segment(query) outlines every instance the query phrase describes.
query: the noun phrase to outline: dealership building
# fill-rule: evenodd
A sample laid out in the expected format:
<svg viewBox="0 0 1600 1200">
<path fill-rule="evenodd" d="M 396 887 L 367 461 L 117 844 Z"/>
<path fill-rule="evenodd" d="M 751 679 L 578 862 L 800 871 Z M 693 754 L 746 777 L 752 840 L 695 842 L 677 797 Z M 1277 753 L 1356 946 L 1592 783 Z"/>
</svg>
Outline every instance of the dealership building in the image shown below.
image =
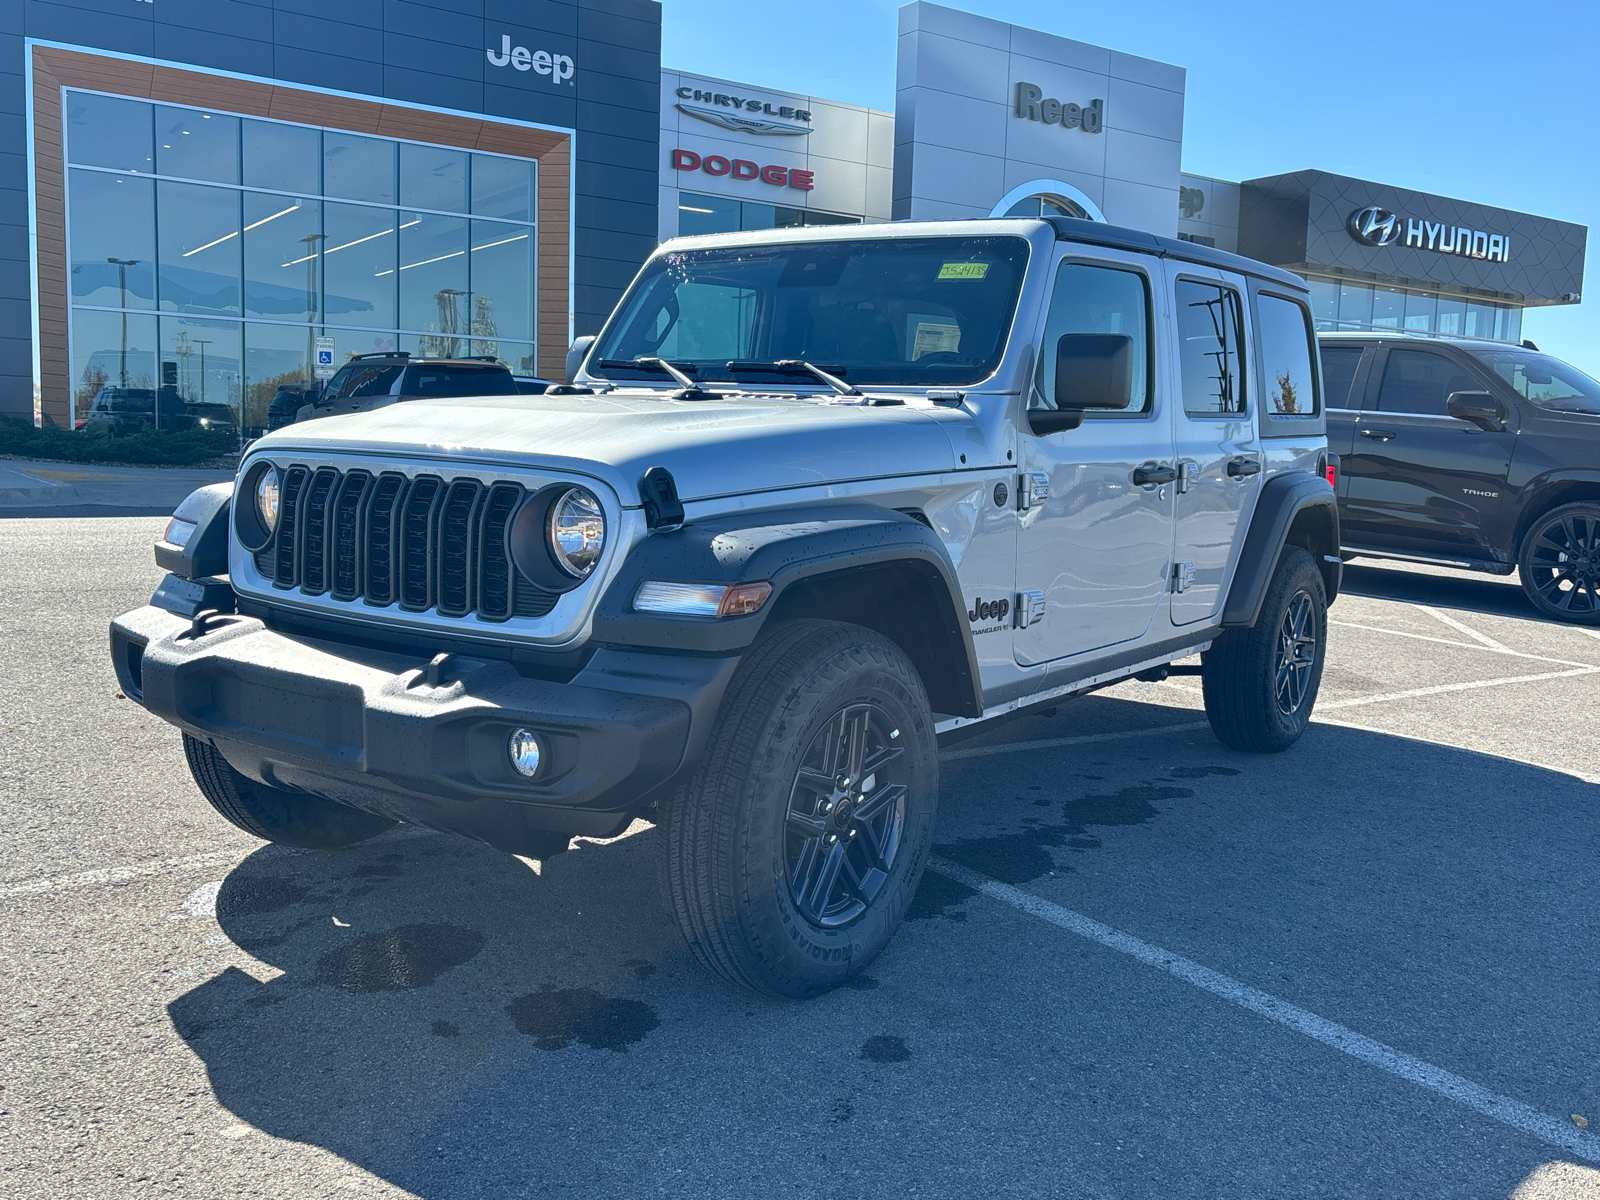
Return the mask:
<svg viewBox="0 0 1600 1200">
<path fill-rule="evenodd" d="M 1237 251 L 1300 272 L 1311 282 L 1319 327 L 1451 333 L 1518 341 L 1523 307 L 1580 302 L 1587 230 L 1568 223 L 1307 169 L 1238 183 L 1183 173 L 1184 68 L 919 1 L 900 9 L 893 113 L 661 66 L 661 5 L 633 0 L 12 0 L 0 23 L 0 414 L 77 423 L 103 387 L 166 389 L 187 405 L 229 406 L 246 429 L 259 426 L 274 390 L 362 352 L 497 356 L 519 372 L 559 378 L 571 336 L 595 332 L 639 265 L 661 240 L 679 235 L 789 226 L 1025 214 L 1066 215 L 1130 226 Z"/>
</svg>

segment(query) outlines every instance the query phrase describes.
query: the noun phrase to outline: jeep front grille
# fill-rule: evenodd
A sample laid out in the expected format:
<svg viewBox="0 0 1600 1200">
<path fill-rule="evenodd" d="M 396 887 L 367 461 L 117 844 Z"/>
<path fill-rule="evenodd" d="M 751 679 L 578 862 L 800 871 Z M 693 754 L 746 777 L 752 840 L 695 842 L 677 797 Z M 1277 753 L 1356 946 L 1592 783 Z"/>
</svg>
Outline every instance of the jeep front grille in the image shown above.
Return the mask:
<svg viewBox="0 0 1600 1200">
<path fill-rule="evenodd" d="M 514 569 L 507 547 L 507 530 L 526 493 L 518 483 L 458 477 L 448 482 L 428 473 L 409 478 L 401 474 L 293 465 L 283 473 L 278 524 L 273 540 L 254 555 L 257 570 L 277 588 L 381 607 L 393 605 L 412 613 L 433 609 L 445 617 L 475 616 L 486 621 L 543 616 L 553 608 L 560 594 L 536 586 Z"/>
</svg>

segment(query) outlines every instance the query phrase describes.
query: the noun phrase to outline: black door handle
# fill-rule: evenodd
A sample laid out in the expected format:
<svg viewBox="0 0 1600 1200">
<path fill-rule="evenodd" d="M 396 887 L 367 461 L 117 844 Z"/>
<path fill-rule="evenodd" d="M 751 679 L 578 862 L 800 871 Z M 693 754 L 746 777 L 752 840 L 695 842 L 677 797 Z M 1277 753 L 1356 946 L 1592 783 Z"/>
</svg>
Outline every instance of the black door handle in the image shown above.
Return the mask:
<svg viewBox="0 0 1600 1200">
<path fill-rule="evenodd" d="M 1392 440 L 1396 435 L 1394 431 L 1390 430 L 1368 428 L 1360 430 L 1361 436 L 1372 439 L 1382 441 Z"/>
<path fill-rule="evenodd" d="M 1162 464 L 1147 463 L 1136 468 L 1132 474 L 1133 483 L 1138 486 L 1164 485 L 1177 479 L 1178 471 L 1173 467 Z"/>
<path fill-rule="evenodd" d="M 1227 473 L 1229 477 L 1238 478 L 1256 475 L 1262 470 L 1261 465 L 1259 461 L 1246 457 L 1236 457 L 1227 463 Z"/>
</svg>

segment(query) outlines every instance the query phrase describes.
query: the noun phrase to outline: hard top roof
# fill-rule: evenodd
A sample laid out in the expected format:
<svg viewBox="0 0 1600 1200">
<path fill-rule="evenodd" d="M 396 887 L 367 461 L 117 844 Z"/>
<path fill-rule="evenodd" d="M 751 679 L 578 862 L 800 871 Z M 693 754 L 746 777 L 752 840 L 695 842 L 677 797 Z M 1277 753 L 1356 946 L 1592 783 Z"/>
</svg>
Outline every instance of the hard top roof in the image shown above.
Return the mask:
<svg viewBox="0 0 1600 1200">
<path fill-rule="evenodd" d="M 1309 289 L 1299 275 L 1265 263 L 1203 245 L 1100 222 L 1062 217 L 1042 218 L 983 218 L 937 221 L 897 221 L 882 223 L 816 226 L 685 236 L 664 243 L 663 249 L 681 242 L 709 248 L 758 246 L 784 243 L 940 236 L 1028 236 L 1047 226 L 1055 239 L 1147 253 L 1254 276 L 1304 294 Z"/>
</svg>

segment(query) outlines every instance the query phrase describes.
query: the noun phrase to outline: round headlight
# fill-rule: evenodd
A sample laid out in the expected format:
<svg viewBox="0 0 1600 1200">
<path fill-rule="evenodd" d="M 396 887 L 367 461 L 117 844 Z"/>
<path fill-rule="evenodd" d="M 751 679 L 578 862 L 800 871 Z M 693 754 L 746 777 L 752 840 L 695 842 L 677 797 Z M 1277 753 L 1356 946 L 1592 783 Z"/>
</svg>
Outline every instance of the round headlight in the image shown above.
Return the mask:
<svg viewBox="0 0 1600 1200">
<path fill-rule="evenodd" d="M 264 530 L 269 536 L 275 528 L 279 513 L 280 501 L 280 482 L 279 473 L 276 468 L 269 467 L 260 474 L 255 487 L 255 499 L 256 511 Z"/>
<path fill-rule="evenodd" d="M 551 553 L 560 568 L 577 579 L 586 577 L 598 562 L 605 544 L 605 518 L 599 501 L 587 488 L 573 487 L 560 496 L 551 507 L 548 528 Z"/>
</svg>

